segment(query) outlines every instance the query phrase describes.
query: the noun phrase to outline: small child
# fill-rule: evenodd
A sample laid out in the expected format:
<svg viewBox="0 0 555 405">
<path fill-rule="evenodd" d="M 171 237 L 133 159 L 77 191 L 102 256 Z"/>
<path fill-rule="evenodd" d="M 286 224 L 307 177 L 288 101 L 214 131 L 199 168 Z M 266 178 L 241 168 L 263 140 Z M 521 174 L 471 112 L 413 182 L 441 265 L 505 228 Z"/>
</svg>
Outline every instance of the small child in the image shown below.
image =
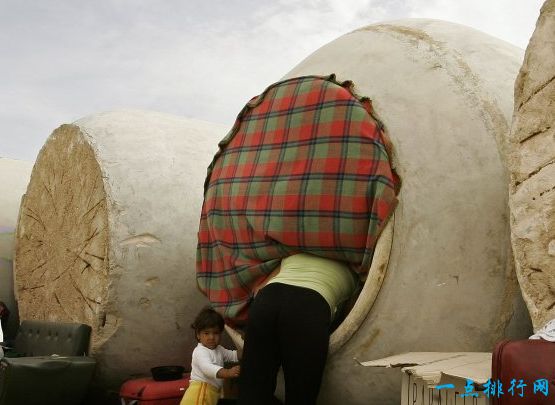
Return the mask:
<svg viewBox="0 0 555 405">
<path fill-rule="evenodd" d="M 221 334 L 224 328 L 224 321 L 222 316 L 211 308 L 206 307 L 199 313 L 191 326 L 194 330 L 198 343 L 192 354 L 192 367 L 189 386 L 185 393 L 180 405 L 216 405 L 220 397 L 220 392 L 223 385 L 222 379 L 239 377 L 240 367 L 236 366 L 229 369 L 224 368 L 224 362 L 238 362 L 237 350 L 229 350 L 219 345 Z"/>
</svg>

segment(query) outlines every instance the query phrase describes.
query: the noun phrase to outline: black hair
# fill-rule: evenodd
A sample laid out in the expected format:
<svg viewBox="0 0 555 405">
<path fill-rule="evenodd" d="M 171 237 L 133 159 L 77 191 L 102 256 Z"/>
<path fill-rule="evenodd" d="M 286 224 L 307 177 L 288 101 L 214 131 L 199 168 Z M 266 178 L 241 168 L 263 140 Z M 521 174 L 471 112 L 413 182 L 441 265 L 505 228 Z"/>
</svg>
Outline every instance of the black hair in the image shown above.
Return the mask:
<svg viewBox="0 0 555 405">
<path fill-rule="evenodd" d="M 6 305 L 3 301 L 0 301 L 0 324 L 5 335 L 8 324 L 7 324 L 9 316 L 10 316 L 10 312 Z"/>
<path fill-rule="evenodd" d="M 202 309 L 196 317 L 191 327 L 195 330 L 195 334 L 199 333 L 203 330 L 210 328 L 217 328 L 221 332 L 224 328 L 224 320 L 221 314 L 220 314 L 210 307 L 208 306 Z"/>
</svg>

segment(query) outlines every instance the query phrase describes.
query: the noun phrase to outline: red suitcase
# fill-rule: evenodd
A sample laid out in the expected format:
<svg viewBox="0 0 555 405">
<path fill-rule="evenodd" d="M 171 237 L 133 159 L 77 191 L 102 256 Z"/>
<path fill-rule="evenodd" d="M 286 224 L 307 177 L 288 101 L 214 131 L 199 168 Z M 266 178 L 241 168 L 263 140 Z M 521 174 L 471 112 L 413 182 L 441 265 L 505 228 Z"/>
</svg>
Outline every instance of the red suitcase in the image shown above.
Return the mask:
<svg viewBox="0 0 555 405">
<path fill-rule="evenodd" d="M 179 405 L 185 391 L 189 385 L 189 373 L 185 373 L 181 379 L 168 381 L 156 381 L 151 378 L 143 378 L 126 381 L 121 387 L 120 392 L 121 405 Z"/>
<path fill-rule="evenodd" d="M 555 405 L 555 343 L 543 340 L 527 340 L 509 341 L 505 340 L 497 344 L 492 355 L 492 378 L 486 388 L 490 390 L 493 405 Z"/>
</svg>

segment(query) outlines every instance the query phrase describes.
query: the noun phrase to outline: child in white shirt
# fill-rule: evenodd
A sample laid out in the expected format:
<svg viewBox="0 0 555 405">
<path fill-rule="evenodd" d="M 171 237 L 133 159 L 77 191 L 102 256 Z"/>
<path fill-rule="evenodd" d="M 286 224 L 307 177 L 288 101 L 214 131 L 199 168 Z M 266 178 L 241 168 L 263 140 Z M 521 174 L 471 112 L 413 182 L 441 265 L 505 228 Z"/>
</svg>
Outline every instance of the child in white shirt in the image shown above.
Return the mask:
<svg viewBox="0 0 555 405">
<path fill-rule="evenodd" d="M 192 326 L 199 343 L 192 353 L 192 367 L 189 386 L 182 399 L 180 405 L 216 405 L 220 397 L 220 392 L 225 378 L 235 378 L 239 376 L 240 366 L 235 366 L 229 369 L 224 368 L 224 362 L 238 362 L 237 350 L 229 350 L 219 345 L 224 325 L 223 317 L 213 309 L 205 307 L 197 316 Z"/>
</svg>

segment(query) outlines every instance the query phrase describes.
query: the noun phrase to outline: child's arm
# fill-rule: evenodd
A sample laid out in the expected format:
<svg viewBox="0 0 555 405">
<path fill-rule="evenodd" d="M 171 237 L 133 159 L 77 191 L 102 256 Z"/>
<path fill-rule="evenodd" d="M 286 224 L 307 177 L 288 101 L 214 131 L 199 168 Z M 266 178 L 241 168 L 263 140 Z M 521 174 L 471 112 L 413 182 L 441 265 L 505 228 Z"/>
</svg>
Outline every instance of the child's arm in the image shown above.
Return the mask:
<svg viewBox="0 0 555 405">
<path fill-rule="evenodd" d="M 225 370 L 225 368 L 220 370 L 223 376 L 218 375 L 217 378 L 235 378 L 239 376 L 240 372 L 240 368 L 238 365 L 230 368 Z M 237 350 L 232 350 L 226 349 L 222 347 L 223 353 L 224 361 L 229 362 L 237 362 L 239 359 Z"/>
<path fill-rule="evenodd" d="M 224 352 L 223 351 L 224 360 L 230 362 L 236 362 L 241 358 L 242 354 L 243 353 L 237 350 L 231 350 L 223 348 Z"/>
<path fill-rule="evenodd" d="M 217 372 L 216 377 L 219 378 L 223 379 L 230 378 L 234 378 L 239 377 L 240 373 L 240 366 L 238 365 L 228 369 L 224 368 L 222 368 Z"/>
</svg>

